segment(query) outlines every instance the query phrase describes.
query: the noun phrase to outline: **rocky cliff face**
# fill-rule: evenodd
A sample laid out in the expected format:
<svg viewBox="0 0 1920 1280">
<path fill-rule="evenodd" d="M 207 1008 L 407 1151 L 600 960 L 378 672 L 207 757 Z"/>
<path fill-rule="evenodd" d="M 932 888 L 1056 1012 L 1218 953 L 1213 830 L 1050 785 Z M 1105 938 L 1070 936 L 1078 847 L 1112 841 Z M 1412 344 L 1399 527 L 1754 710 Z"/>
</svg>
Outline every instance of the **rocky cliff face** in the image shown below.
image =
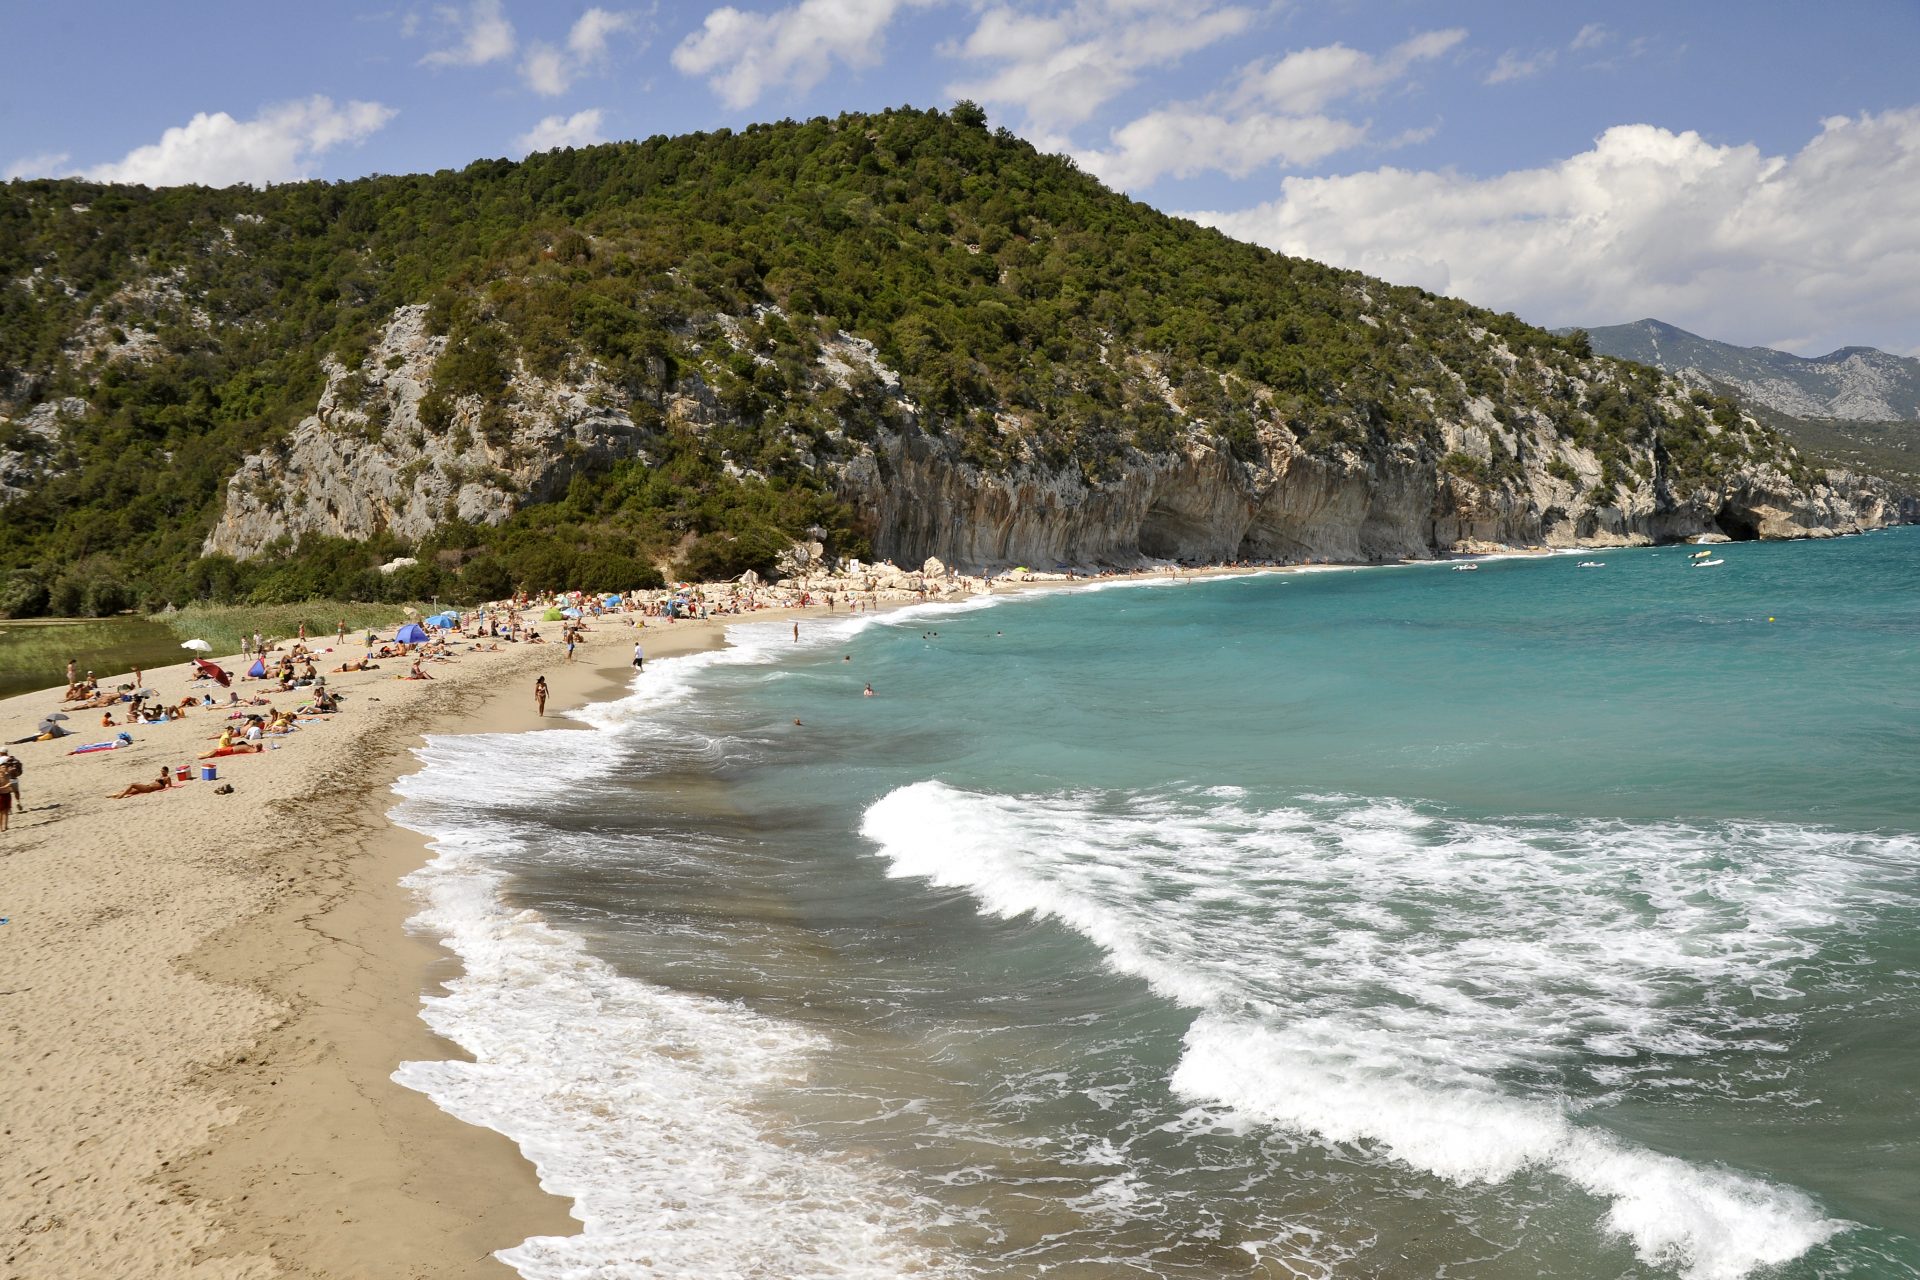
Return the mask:
<svg viewBox="0 0 1920 1280">
<path fill-rule="evenodd" d="M 1028 470 L 996 476 L 959 461 L 940 442 L 910 433 L 892 437 L 841 472 L 842 491 L 874 523 L 876 551 L 901 563 L 916 564 L 930 556 L 963 568 L 1137 563 L 1142 558 L 1208 562 L 1236 560 L 1372 562 L 1519 547 L 1633 546 L 1720 532 L 1737 540 L 1836 536 L 1920 518 L 1920 511 L 1867 478 L 1845 476 L 1804 488 L 1771 464 L 1743 466 L 1723 485 L 1678 497 L 1649 488 L 1598 506 L 1581 495 L 1602 470 L 1594 455 L 1567 446 L 1553 456 L 1584 478 L 1577 484 L 1532 465 L 1520 479 L 1491 487 L 1441 472 L 1433 457 L 1400 448 L 1324 461 L 1282 444 L 1255 467 L 1235 461 L 1205 442 L 1192 441 L 1183 452 L 1137 457 L 1116 480 L 1092 486 L 1076 475 Z"/>
<path fill-rule="evenodd" d="M 42 402 L 15 419 L 0 415 L 0 507 L 21 496 L 57 468 L 64 426 L 84 418 L 92 411 L 86 401 L 75 396 Z"/>
<path fill-rule="evenodd" d="M 870 346 L 843 334 L 820 345 L 805 395 L 862 387 L 825 443 L 794 441 L 869 526 L 876 554 L 914 565 L 932 556 L 959 568 L 1137 563 L 1146 559 L 1370 562 L 1512 546 L 1638 545 L 1715 532 L 1739 539 L 1831 536 L 1920 516 L 1869 479 L 1804 471 L 1796 480 L 1783 445 L 1748 438 L 1757 425 L 1705 426 L 1731 460 L 1705 482 L 1676 466 L 1655 434 L 1603 459 L 1549 409 L 1502 409 L 1484 395 L 1463 400 L 1465 412 L 1438 421 L 1435 438 L 1414 443 L 1374 431 L 1360 443 L 1312 451 L 1264 390 L 1253 446 L 1233 451 L 1168 388 L 1177 423 L 1171 446 L 1155 453 L 1129 446 L 1105 475 L 1047 463 L 1011 447 L 1006 464 L 988 468 L 966 460 L 963 445 L 933 428 Z M 447 421 L 429 426 L 420 411 L 443 340 L 428 334 L 422 306 L 398 310 L 356 372 L 334 364 L 315 410 L 278 449 L 249 457 L 229 485 L 226 508 L 205 549 L 243 557 L 310 532 L 360 538 L 384 529 L 417 538 L 448 517 L 496 524 L 521 504 L 559 496 L 573 477 L 646 452 L 650 434 L 635 419 L 699 433 L 736 425 L 694 343 L 678 381 L 649 399 L 604 384 L 589 363 L 554 382 L 517 369 L 501 404 L 459 400 Z M 1607 388 L 1608 366 L 1596 361 L 1586 380 L 1564 388 L 1570 402 Z M 1684 387 L 1669 384 L 1665 412 L 1685 414 Z M 715 333 L 736 333 L 738 321 L 717 317 Z M 1017 437 L 1019 420 L 1007 417 L 1000 429 Z M 1139 353 L 1111 358 L 1151 363 Z"/>
<path fill-rule="evenodd" d="M 205 542 L 204 551 L 247 559 L 273 544 L 313 533 L 359 539 L 384 530 L 417 540 L 449 518 L 496 525 L 520 505 L 563 495 L 573 476 L 639 452 L 645 437 L 624 410 L 607 407 L 613 393 L 589 374 L 563 385 L 518 371 L 493 416 L 475 396 L 455 401 L 448 421 L 429 428 L 420 411 L 445 340 L 427 332 L 425 305 L 398 308 L 357 372 L 331 361 L 316 409 L 277 448 L 248 457 L 229 483 L 224 512 Z"/>
</svg>

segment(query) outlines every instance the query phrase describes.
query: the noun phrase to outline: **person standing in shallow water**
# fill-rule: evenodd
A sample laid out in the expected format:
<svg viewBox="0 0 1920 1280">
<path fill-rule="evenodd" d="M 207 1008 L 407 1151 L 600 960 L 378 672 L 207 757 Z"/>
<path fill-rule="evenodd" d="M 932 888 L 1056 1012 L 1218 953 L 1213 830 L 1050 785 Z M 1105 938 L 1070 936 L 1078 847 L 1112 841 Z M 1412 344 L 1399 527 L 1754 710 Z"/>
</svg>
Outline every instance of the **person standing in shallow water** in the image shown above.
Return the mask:
<svg viewBox="0 0 1920 1280">
<path fill-rule="evenodd" d="M 536 679 L 534 690 L 534 696 L 538 715 L 544 717 L 548 694 L 548 687 L 543 675 Z"/>
</svg>

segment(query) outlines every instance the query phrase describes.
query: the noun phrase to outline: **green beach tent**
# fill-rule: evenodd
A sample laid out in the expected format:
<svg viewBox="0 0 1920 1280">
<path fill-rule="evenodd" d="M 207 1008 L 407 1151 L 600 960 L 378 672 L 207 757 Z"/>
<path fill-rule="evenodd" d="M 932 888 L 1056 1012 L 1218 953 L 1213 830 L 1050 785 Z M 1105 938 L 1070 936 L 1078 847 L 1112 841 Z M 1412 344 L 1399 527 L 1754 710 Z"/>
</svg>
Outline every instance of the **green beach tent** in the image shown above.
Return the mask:
<svg viewBox="0 0 1920 1280">
<path fill-rule="evenodd" d="M 542 619 L 546 621 L 560 621 L 564 620 L 564 615 L 561 610 L 556 607 L 549 607 L 542 616 Z"/>
</svg>

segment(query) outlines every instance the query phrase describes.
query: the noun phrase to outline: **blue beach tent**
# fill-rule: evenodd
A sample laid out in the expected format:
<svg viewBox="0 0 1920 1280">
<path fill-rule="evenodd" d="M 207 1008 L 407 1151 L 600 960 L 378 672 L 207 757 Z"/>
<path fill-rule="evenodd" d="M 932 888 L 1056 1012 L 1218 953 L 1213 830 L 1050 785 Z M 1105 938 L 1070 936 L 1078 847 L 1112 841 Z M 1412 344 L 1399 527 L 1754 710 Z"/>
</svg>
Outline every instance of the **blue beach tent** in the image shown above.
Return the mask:
<svg viewBox="0 0 1920 1280">
<path fill-rule="evenodd" d="M 438 628 L 448 628 L 458 625 L 458 618 L 454 615 L 447 613 L 440 613 L 427 619 L 425 624 Z"/>
<path fill-rule="evenodd" d="M 408 623 L 401 627 L 395 635 L 396 642 L 404 644 L 416 644 L 426 642 L 429 638 L 427 634 L 418 624 Z"/>
</svg>

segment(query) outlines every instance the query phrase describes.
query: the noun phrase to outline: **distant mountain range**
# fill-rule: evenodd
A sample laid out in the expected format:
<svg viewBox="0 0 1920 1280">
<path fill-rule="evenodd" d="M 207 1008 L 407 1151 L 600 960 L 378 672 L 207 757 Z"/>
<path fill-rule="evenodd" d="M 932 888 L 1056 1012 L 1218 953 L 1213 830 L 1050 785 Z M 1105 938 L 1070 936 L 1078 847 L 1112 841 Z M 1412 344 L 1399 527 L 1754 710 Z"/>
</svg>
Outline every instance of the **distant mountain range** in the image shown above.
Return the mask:
<svg viewBox="0 0 1920 1280">
<path fill-rule="evenodd" d="M 1851 346 L 1811 359 L 1764 347 L 1744 347 L 1718 342 L 1651 318 L 1631 323 L 1587 330 L 1594 353 L 1650 365 L 1695 385 L 1742 399 L 1761 420 L 1786 434 L 1800 449 L 1821 462 L 1888 477 L 1907 492 L 1920 492 L 1920 359 L 1896 356 L 1871 347 Z"/>
<path fill-rule="evenodd" d="M 1693 381 L 1702 381 L 1734 390 L 1752 403 L 1798 418 L 1864 422 L 1920 421 L 1920 359 L 1897 356 L 1870 347 L 1849 346 L 1818 357 L 1802 357 L 1766 347 L 1741 347 L 1705 338 L 1653 318 L 1588 330 L 1594 352 L 1650 365 Z"/>
</svg>

